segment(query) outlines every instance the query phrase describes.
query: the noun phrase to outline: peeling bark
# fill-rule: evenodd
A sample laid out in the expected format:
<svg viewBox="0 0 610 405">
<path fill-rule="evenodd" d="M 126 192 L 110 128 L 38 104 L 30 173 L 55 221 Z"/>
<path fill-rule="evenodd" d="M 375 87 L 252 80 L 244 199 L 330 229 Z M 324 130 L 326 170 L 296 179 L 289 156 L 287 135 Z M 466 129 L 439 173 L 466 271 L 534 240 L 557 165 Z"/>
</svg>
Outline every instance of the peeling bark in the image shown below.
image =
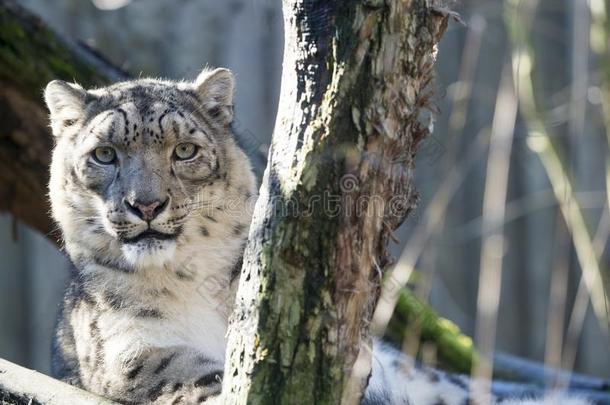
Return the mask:
<svg viewBox="0 0 610 405">
<path fill-rule="evenodd" d="M 432 109 L 430 97 L 435 45 L 446 28 L 447 14 L 434 9 L 428 1 L 291 1 L 284 1 L 285 48 L 280 106 L 269 158 L 246 249 L 235 312 L 230 325 L 224 387 L 225 403 L 294 403 L 333 404 L 358 400 L 353 394 L 363 388 L 366 372 L 347 389 L 353 363 L 369 340 L 367 328 L 378 293 L 383 270 L 391 261 L 386 247 L 393 231 L 402 223 L 417 201 L 412 185 L 413 162 L 418 143 L 429 133 L 426 112 Z"/>
</svg>

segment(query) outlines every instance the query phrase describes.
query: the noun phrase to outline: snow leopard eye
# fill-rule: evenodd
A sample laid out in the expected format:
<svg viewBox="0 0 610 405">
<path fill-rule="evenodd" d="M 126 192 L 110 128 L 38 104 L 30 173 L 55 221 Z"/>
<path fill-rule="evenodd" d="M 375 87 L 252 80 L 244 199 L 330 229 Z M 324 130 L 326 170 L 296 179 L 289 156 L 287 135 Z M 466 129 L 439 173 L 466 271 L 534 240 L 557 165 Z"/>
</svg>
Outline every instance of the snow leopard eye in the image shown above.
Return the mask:
<svg viewBox="0 0 610 405">
<path fill-rule="evenodd" d="M 110 147 L 106 146 L 102 146 L 95 149 L 92 154 L 93 158 L 100 164 L 113 164 L 116 159 L 116 153 L 114 149 Z"/>
<path fill-rule="evenodd" d="M 177 145 L 174 151 L 175 157 L 179 160 L 186 160 L 190 159 L 194 157 L 197 151 L 197 146 L 192 143 L 182 143 Z"/>
</svg>

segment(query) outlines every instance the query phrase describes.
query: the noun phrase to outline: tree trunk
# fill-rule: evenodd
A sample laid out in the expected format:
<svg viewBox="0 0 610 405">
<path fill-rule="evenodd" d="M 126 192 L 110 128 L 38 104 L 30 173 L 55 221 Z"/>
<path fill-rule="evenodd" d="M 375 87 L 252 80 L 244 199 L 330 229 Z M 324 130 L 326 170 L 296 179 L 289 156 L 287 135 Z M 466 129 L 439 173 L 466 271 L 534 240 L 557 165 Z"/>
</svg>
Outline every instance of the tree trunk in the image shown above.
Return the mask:
<svg viewBox="0 0 610 405">
<path fill-rule="evenodd" d="M 49 212 L 47 196 L 48 170 L 53 142 L 48 127 L 47 111 L 42 99 L 42 92 L 45 85 L 54 79 L 74 80 L 87 87 L 101 85 L 126 77 L 123 73 L 86 48 L 69 43 L 47 28 L 40 19 L 30 14 L 11 0 L 0 0 L 0 211 L 10 211 L 15 217 L 56 240 Z"/>
<path fill-rule="evenodd" d="M 361 352 L 366 365 L 367 326 L 378 294 L 383 269 L 391 262 L 386 246 L 393 233 L 416 204 L 416 195 L 412 186 L 413 161 L 418 143 L 428 134 L 435 46 L 446 26 L 447 14 L 424 0 L 314 1 L 284 1 L 285 48 L 280 106 L 269 158 L 246 249 L 235 311 L 230 324 L 224 385 L 225 403 L 293 403 L 297 397 L 300 403 L 333 404 L 357 400 L 352 394 L 363 386 L 368 371 L 349 383 L 353 364 Z"/>
</svg>

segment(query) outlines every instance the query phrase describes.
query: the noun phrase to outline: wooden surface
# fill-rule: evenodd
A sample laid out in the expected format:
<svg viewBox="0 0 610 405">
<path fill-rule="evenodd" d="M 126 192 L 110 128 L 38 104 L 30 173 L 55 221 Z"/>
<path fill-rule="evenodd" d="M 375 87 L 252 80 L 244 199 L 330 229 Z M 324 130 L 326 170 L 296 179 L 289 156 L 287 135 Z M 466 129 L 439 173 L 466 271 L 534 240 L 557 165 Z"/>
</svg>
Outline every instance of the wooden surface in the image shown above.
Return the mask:
<svg viewBox="0 0 610 405">
<path fill-rule="evenodd" d="M 0 404 L 21 405 L 65 405 L 69 404 L 88 405 L 111 405 L 116 403 L 100 397 L 44 375 L 33 370 L 27 369 L 2 359 L 0 359 Z"/>
<path fill-rule="evenodd" d="M 371 358 L 364 360 L 362 372 L 350 379 L 353 364 L 370 340 L 367 326 L 377 297 L 381 273 L 390 260 L 387 245 L 393 233 L 415 206 L 416 197 L 412 186 L 414 157 L 419 142 L 428 135 L 428 127 L 418 120 L 421 109 L 432 108 L 428 84 L 432 81 L 435 45 L 446 28 L 447 16 L 435 12 L 428 1 L 376 1 L 353 2 L 335 1 L 284 1 L 285 45 L 281 97 L 271 149 L 246 248 L 235 313 L 229 330 L 227 362 L 223 387 L 227 403 L 288 403 L 295 397 L 306 403 L 353 403 L 365 385 Z"/>
</svg>

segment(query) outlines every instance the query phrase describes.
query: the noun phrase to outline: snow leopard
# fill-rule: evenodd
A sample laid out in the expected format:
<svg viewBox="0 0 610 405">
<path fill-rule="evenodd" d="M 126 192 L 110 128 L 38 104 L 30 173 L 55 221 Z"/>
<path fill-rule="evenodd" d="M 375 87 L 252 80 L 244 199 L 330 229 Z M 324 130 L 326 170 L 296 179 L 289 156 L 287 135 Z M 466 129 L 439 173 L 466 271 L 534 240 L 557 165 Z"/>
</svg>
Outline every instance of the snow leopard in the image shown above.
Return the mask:
<svg viewBox="0 0 610 405">
<path fill-rule="evenodd" d="M 204 69 L 193 82 L 141 78 L 88 90 L 77 84 L 56 80 L 49 83 L 43 94 L 50 113 L 50 123 L 55 142 L 51 165 L 49 191 L 53 216 L 62 231 L 62 243 L 73 265 L 56 325 L 52 354 L 52 374 L 57 378 L 123 404 L 195 404 L 221 401 L 226 331 L 257 191 L 250 161 L 232 131 L 234 78 L 229 69 Z M 469 402 L 469 389 L 464 380 L 433 370 L 408 366 L 407 358 L 378 342 L 374 346 L 372 371 L 362 404 L 461 405 Z"/>
</svg>

